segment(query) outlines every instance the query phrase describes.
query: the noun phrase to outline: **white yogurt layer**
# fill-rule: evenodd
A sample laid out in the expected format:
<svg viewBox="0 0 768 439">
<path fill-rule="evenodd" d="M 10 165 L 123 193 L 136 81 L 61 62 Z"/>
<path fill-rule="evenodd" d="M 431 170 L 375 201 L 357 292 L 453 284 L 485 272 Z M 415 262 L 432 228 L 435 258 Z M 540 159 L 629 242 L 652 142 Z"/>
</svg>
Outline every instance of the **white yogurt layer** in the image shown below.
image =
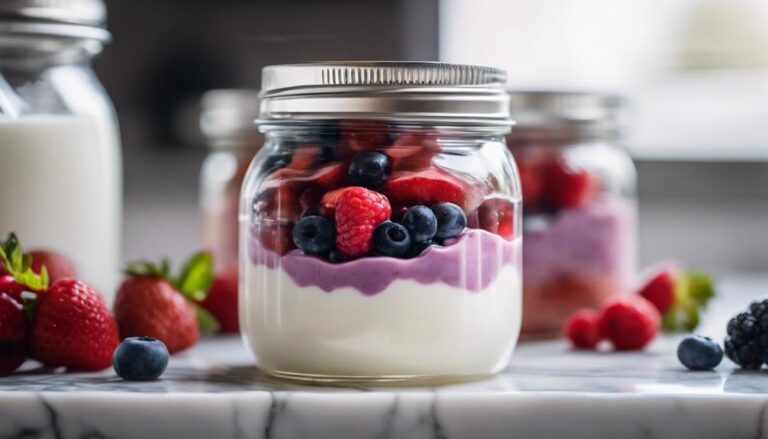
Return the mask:
<svg viewBox="0 0 768 439">
<path fill-rule="evenodd" d="M 314 286 L 300 287 L 279 267 L 274 269 L 248 264 L 243 277 L 245 284 L 241 286 L 240 307 L 241 330 L 260 367 L 272 373 L 315 375 L 338 377 L 458 376 L 496 373 L 505 367 L 517 341 L 521 322 L 521 277 L 517 266 L 510 265 L 503 269 L 489 287 L 479 292 L 470 292 L 441 283 L 425 285 L 412 280 L 395 280 L 385 291 L 369 297 L 352 288 L 340 288 L 328 293 Z"/>
</svg>

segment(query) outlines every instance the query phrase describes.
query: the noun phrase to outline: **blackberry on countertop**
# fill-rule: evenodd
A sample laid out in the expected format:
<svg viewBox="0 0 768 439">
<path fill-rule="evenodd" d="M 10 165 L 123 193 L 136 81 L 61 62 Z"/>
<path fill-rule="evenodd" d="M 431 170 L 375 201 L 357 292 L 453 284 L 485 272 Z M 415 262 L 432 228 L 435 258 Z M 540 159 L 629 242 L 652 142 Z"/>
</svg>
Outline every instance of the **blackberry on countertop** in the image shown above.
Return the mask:
<svg viewBox="0 0 768 439">
<path fill-rule="evenodd" d="M 727 329 L 727 336 L 724 343 L 725 352 L 729 359 L 730 359 L 745 369 L 759 369 L 763 362 L 764 353 L 766 349 L 764 340 L 768 341 L 768 338 L 763 338 L 763 332 L 757 319 L 750 313 L 744 312 L 735 316 L 728 322 Z"/>
</svg>

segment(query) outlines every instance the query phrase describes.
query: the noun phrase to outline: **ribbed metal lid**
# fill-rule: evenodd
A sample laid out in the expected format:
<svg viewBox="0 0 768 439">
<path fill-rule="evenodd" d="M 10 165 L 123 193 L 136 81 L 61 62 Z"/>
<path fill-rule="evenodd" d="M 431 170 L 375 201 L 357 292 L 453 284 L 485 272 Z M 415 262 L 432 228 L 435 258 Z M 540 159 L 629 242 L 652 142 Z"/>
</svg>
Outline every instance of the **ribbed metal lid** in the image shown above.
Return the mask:
<svg viewBox="0 0 768 439">
<path fill-rule="evenodd" d="M 282 121 L 339 118 L 376 120 L 380 119 L 415 122 L 419 121 L 466 125 L 476 124 L 510 126 L 507 95 L 503 88 L 506 78 L 504 70 L 489 67 L 429 62 L 330 62 L 269 66 L 264 68 L 262 76 L 262 89 L 261 120 L 272 123 Z"/>
<path fill-rule="evenodd" d="M 620 117 L 624 106 L 624 99 L 617 95 L 611 94 L 575 91 L 524 91 L 510 90 L 510 116 L 517 122 L 517 127 L 521 129 L 532 128 L 566 128 L 613 131 L 620 129 L 621 125 Z"/>
<path fill-rule="evenodd" d="M 0 32 L 5 32 L 61 36 L 65 37 L 94 39 L 102 41 L 109 41 L 110 35 L 105 28 L 106 14 L 106 6 L 102 0 L 0 0 Z"/>
<path fill-rule="evenodd" d="M 218 148 L 226 148 L 246 146 L 258 146 L 253 140 L 261 137 L 254 121 L 259 116 L 259 94 L 258 90 L 240 89 L 220 89 L 210 91 L 204 94 L 201 103 L 201 112 L 200 127 L 203 134 L 209 139 L 211 146 Z"/>
</svg>

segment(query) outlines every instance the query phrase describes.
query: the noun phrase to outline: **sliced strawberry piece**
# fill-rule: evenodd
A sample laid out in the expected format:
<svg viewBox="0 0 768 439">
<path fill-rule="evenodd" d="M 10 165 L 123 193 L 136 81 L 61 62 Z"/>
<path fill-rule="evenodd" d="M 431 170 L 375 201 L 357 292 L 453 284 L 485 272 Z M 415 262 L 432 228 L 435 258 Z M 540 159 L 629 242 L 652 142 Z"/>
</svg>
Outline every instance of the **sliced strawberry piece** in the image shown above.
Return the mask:
<svg viewBox="0 0 768 439">
<path fill-rule="evenodd" d="M 337 163 L 319 168 L 305 179 L 300 180 L 317 185 L 325 189 L 334 189 L 344 184 L 347 180 L 347 163 Z"/>
<path fill-rule="evenodd" d="M 322 215 L 329 218 L 333 218 L 335 214 L 335 210 L 337 202 L 339 197 L 347 188 L 341 188 L 328 192 L 322 196 L 320 203 L 320 210 Z"/>
<path fill-rule="evenodd" d="M 432 137 L 428 137 L 422 134 L 404 134 L 399 137 L 394 144 L 383 151 L 391 158 L 393 171 L 415 171 L 430 167 L 432 164 L 432 158 L 438 151 L 436 140 Z"/>
<path fill-rule="evenodd" d="M 509 200 L 501 198 L 491 198 L 483 202 L 477 210 L 477 220 L 473 219 L 474 215 L 470 215 L 468 219 L 468 224 L 473 223 L 477 221 L 479 228 L 498 235 L 508 240 L 513 239 L 515 232 L 515 211 L 514 204 Z"/>
<path fill-rule="evenodd" d="M 322 151 L 321 148 L 313 145 L 300 145 L 295 150 L 292 155 L 290 163 L 287 166 L 288 169 L 299 170 L 308 170 L 315 166 L 319 160 Z"/>
<path fill-rule="evenodd" d="M 547 167 L 546 175 L 548 185 L 547 194 L 551 202 L 561 208 L 576 208 L 585 205 L 590 199 L 594 193 L 594 183 L 592 178 L 586 170 L 580 169 L 572 165 L 561 160 L 558 160 Z"/>
<path fill-rule="evenodd" d="M 417 172 L 399 172 L 393 173 L 383 189 L 383 193 L 389 198 L 391 204 L 397 208 L 405 206 L 422 205 L 430 206 L 442 202 L 450 202 L 461 206 L 465 211 L 473 209 L 480 194 L 479 189 L 439 168 L 433 167 L 426 170 Z"/>
<path fill-rule="evenodd" d="M 295 248 L 292 236 L 292 224 L 282 223 L 275 223 L 271 224 L 265 223 L 260 226 L 258 234 L 259 240 L 262 246 L 266 249 L 274 252 L 282 256 Z"/>
</svg>

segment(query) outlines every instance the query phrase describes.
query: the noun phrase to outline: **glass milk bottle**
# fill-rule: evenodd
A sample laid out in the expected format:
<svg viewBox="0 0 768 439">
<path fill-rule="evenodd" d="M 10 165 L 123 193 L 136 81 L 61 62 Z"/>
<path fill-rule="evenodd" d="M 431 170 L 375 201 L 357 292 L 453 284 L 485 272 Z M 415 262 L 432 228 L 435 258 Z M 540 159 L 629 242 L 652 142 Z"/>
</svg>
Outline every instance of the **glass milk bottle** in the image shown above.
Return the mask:
<svg viewBox="0 0 768 439">
<path fill-rule="evenodd" d="M 16 231 L 27 248 L 43 248 L 63 253 L 73 260 L 81 278 L 103 293 L 109 302 L 117 280 L 118 268 L 121 207 L 121 170 L 119 137 L 114 108 L 91 68 L 91 60 L 111 37 L 104 27 L 106 11 L 101 0 L 65 0 L 51 1 L 21 0 L 0 2 L 0 233 L 4 238 L 9 231 Z"/>
</svg>

